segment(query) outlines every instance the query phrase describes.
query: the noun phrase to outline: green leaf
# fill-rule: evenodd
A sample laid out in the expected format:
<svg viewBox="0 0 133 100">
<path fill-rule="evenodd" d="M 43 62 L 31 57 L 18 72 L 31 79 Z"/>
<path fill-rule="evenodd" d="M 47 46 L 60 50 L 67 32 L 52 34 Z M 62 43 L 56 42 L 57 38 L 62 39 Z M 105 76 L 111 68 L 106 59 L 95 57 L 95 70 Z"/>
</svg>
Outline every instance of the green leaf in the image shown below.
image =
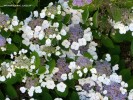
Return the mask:
<svg viewBox="0 0 133 100">
<path fill-rule="evenodd" d="M 15 7 L 4 7 L 2 8 L 2 12 L 4 12 L 4 13 L 9 15 L 11 19 L 13 16 L 16 16 L 16 9 L 13 8 Z M 0 1 L 1 1 L 2 0 L 0 0 Z M 10 1 L 11 0 L 9 0 L 9 1 Z"/>
<path fill-rule="evenodd" d="M 7 44 L 6 47 L 6 53 L 9 54 L 14 53 L 12 52 L 17 52 L 18 50 L 18 48 L 13 44 Z"/>
<path fill-rule="evenodd" d="M 133 77 L 127 82 L 128 84 L 128 88 L 129 90 L 133 89 Z"/>
<path fill-rule="evenodd" d="M 61 97 L 66 97 L 68 94 L 68 88 L 66 88 L 64 92 L 61 92 L 56 89 L 55 92 L 56 90 L 57 95 L 59 95 Z"/>
<path fill-rule="evenodd" d="M 133 40 L 132 40 L 130 50 L 131 50 L 131 54 L 133 57 Z"/>
<path fill-rule="evenodd" d="M 96 28 L 98 28 L 98 11 L 96 11 L 93 16 L 93 26 Z"/>
<path fill-rule="evenodd" d="M 34 10 L 35 6 L 36 8 L 38 4 L 38 0 L 24 0 L 23 3 L 23 5 L 27 5 L 29 7 L 23 7 L 22 11 L 23 10 L 27 12 Z"/>
<path fill-rule="evenodd" d="M 19 81 L 20 77 L 18 76 L 14 76 L 10 78 L 5 81 L 6 84 L 11 84 L 9 85 L 17 83 Z"/>
<path fill-rule="evenodd" d="M 90 59 L 93 58 L 91 54 L 87 52 L 86 51 L 83 55 L 85 56 L 83 57 L 86 57 Z"/>
<path fill-rule="evenodd" d="M 41 98 L 41 100 L 53 100 L 50 94 L 46 92 L 43 92 Z"/>
<path fill-rule="evenodd" d="M 12 0 L 17 4 L 22 0 Z"/>
<path fill-rule="evenodd" d="M 113 18 L 116 22 L 121 20 L 122 13 L 121 12 L 120 8 L 118 8 L 118 7 L 113 5 L 110 9 L 111 13 L 111 14 L 113 17 Z"/>
<path fill-rule="evenodd" d="M 0 100 L 5 100 L 5 98 L 2 92 L 1 91 L 0 89 Z"/>
<path fill-rule="evenodd" d="M 127 81 L 131 79 L 131 73 L 130 69 L 123 69 L 120 71 L 120 75 L 121 74 L 124 81 Z"/>
<path fill-rule="evenodd" d="M 75 71 L 73 75 L 75 80 L 78 80 L 80 78 L 78 74 L 77 75 L 77 71 Z"/>
<path fill-rule="evenodd" d="M 48 63 L 49 67 L 49 71 L 51 74 L 53 70 L 56 65 L 56 63 L 54 59 L 50 60 Z"/>
<path fill-rule="evenodd" d="M 119 55 L 121 51 L 120 48 L 120 46 L 118 45 L 114 45 L 114 48 L 109 48 L 108 52 L 109 50 L 109 54 L 115 55 Z"/>
<path fill-rule="evenodd" d="M 38 69 L 38 74 L 43 74 L 46 70 L 45 66 L 40 66 Z"/>
<path fill-rule="evenodd" d="M 3 37 L 8 38 L 11 34 L 11 32 L 7 31 L 7 32 L 3 30 L 2 29 L 0 33 Z"/>
<path fill-rule="evenodd" d="M 116 33 L 112 33 L 111 36 L 112 40 L 117 43 L 119 43 L 123 41 L 124 39 L 122 35 L 123 34 Z"/>
<path fill-rule="evenodd" d="M 71 95 L 70 100 L 79 100 L 79 96 L 78 93 L 73 91 Z"/>
<path fill-rule="evenodd" d="M 40 58 L 37 52 L 35 50 L 33 53 L 32 51 L 31 57 L 34 56 L 35 56 L 35 63 L 34 61 L 36 68 L 36 69 L 40 67 L 40 62 L 41 64 L 40 59 Z"/>
<path fill-rule="evenodd" d="M 114 45 L 112 41 L 109 37 L 103 35 L 101 41 L 103 44 L 105 46 L 109 48 L 114 48 Z"/>
<path fill-rule="evenodd" d="M 0 0 L 0 6 L 4 7 L 2 6 L 6 5 L 11 4 L 11 2 L 14 0 Z"/>
<path fill-rule="evenodd" d="M 69 88 L 75 89 L 75 80 L 68 80 L 65 82 Z"/>
<path fill-rule="evenodd" d="M 89 8 L 90 7 L 86 6 L 82 15 L 83 22 L 86 23 L 87 20 L 89 16 Z"/>
<path fill-rule="evenodd" d="M 125 68 L 125 60 L 124 59 L 120 59 L 119 64 L 119 69 L 121 70 Z"/>
<path fill-rule="evenodd" d="M 21 43 L 22 41 L 22 39 L 19 34 L 15 34 L 12 39 L 13 41 L 13 42 L 17 43 Z"/>
<path fill-rule="evenodd" d="M 64 16 L 64 21 L 63 22 L 64 24 L 68 24 L 69 23 L 71 19 L 71 15 L 70 14 L 66 14 L 65 18 Z"/>
<path fill-rule="evenodd" d="M 11 85 L 6 85 L 6 92 L 8 96 L 12 99 L 14 99 L 18 97 L 17 92 L 13 86 Z"/>
<path fill-rule="evenodd" d="M 120 59 L 118 55 L 114 55 L 112 56 L 111 57 L 111 64 L 115 65 L 115 64 L 119 63 L 119 59 Z"/>
<path fill-rule="evenodd" d="M 98 32 L 94 31 L 93 31 L 92 33 L 94 38 L 97 39 L 101 39 L 100 33 L 99 35 Z"/>
</svg>

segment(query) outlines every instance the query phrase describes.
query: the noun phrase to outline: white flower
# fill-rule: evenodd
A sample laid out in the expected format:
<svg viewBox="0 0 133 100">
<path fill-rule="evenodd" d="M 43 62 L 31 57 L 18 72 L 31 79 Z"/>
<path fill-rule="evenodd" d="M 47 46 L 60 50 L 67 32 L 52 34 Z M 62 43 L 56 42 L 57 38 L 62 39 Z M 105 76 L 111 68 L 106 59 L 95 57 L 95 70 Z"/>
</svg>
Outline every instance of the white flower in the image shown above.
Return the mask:
<svg viewBox="0 0 133 100">
<path fill-rule="evenodd" d="M 70 43 L 68 40 L 64 40 L 62 43 L 62 44 L 65 48 L 69 48 L 70 44 Z"/>
<path fill-rule="evenodd" d="M 51 14 L 51 19 L 54 19 L 55 15 L 53 14 Z"/>
<path fill-rule="evenodd" d="M 42 24 L 42 28 L 45 29 L 49 27 L 50 25 L 50 23 L 46 20 L 44 20 Z"/>
<path fill-rule="evenodd" d="M 78 77 L 82 77 L 83 73 L 79 70 L 78 69 L 77 74 L 80 76 Z"/>
<path fill-rule="evenodd" d="M 91 41 L 92 39 L 92 34 L 85 33 L 83 36 L 83 38 L 87 41 Z"/>
<path fill-rule="evenodd" d="M 40 31 L 39 36 L 39 40 L 42 40 L 44 37 L 45 33 L 42 31 Z"/>
<path fill-rule="evenodd" d="M 76 15 L 72 15 L 74 16 L 71 18 L 73 24 L 79 24 L 80 20 L 80 17 Z"/>
<path fill-rule="evenodd" d="M 79 48 L 79 43 L 75 42 L 73 42 L 71 46 L 71 49 L 76 50 L 80 49 Z"/>
<path fill-rule="evenodd" d="M 7 38 L 6 40 L 10 45 L 12 40 L 11 38 Z"/>
<path fill-rule="evenodd" d="M 121 83 L 122 88 L 123 87 L 128 87 L 128 84 L 123 81 Z"/>
<path fill-rule="evenodd" d="M 35 92 L 30 90 L 29 89 L 28 94 L 31 98 L 33 96 L 33 92 Z"/>
<path fill-rule="evenodd" d="M 50 2 L 48 5 L 48 7 L 51 7 L 53 4 L 53 2 Z"/>
<path fill-rule="evenodd" d="M 87 43 L 85 39 L 83 38 L 79 38 L 81 39 L 78 39 L 79 46 L 85 46 Z"/>
<path fill-rule="evenodd" d="M 65 48 L 69 48 L 70 44 L 70 43 L 68 40 L 64 40 L 62 43 L 62 44 Z"/>
<path fill-rule="evenodd" d="M 57 40 L 61 40 L 61 36 L 58 34 L 56 37 Z"/>
<path fill-rule="evenodd" d="M 35 28 L 35 32 L 39 32 L 41 30 L 41 26 L 36 26 Z"/>
<path fill-rule="evenodd" d="M 53 100 L 64 100 L 61 98 L 56 98 Z"/>
<path fill-rule="evenodd" d="M 133 89 L 131 89 L 129 93 L 128 100 L 133 100 Z"/>
<path fill-rule="evenodd" d="M 31 69 L 35 69 L 35 65 L 31 65 L 30 67 Z"/>
<path fill-rule="evenodd" d="M 61 54 L 60 51 L 56 51 L 55 55 L 58 56 Z"/>
<path fill-rule="evenodd" d="M 46 87 L 49 89 L 54 89 L 55 88 L 55 84 L 53 80 L 47 80 L 46 83 Z"/>
<path fill-rule="evenodd" d="M 0 76 L 0 81 L 3 82 L 6 80 L 5 76 Z"/>
<path fill-rule="evenodd" d="M 83 70 L 84 73 L 87 73 L 88 71 L 87 67 L 86 69 L 85 67 Z"/>
<path fill-rule="evenodd" d="M 109 79 L 106 77 L 103 81 L 104 84 L 109 85 L 110 83 L 110 79 Z"/>
<path fill-rule="evenodd" d="M 26 92 L 26 88 L 24 87 L 20 87 L 20 89 L 21 93 L 25 93 Z"/>
<path fill-rule="evenodd" d="M 31 98 L 32 97 L 35 89 L 33 86 L 28 90 L 28 94 Z"/>
<path fill-rule="evenodd" d="M 58 11 L 57 14 L 61 14 L 61 11 Z"/>
<path fill-rule="evenodd" d="M 56 22 L 52 25 L 55 27 L 59 27 L 59 23 L 57 22 Z"/>
<path fill-rule="evenodd" d="M 47 38 L 45 46 L 46 45 L 47 46 L 51 46 L 51 41 L 52 40 L 48 39 Z"/>
<path fill-rule="evenodd" d="M 70 74 L 69 72 L 68 77 L 70 81 L 73 77 L 73 74 L 71 73 Z"/>
<path fill-rule="evenodd" d="M 45 16 L 45 12 L 41 12 L 40 14 L 40 18 L 44 18 Z"/>
<path fill-rule="evenodd" d="M 90 70 L 92 74 L 96 74 L 97 72 L 96 68 L 94 68 L 90 69 Z"/>
<path fill-rule="evenodd" d="M 91 17 L 88 19 L 91 21 L 93 21 L 93 18 Z"/>
<path fill-rule="evenodd" d="M 42 82 L 41 85 L 41 87 L 45 87 L 46 86 L 46 82 Z"/>
<path fill-rule="evenodd" d="M 19 25 L 18 24 L 18 22 L 16 21 L 12 21 L 12 25 L 15 26 Z"/>
<path fill-rule="evenodd" d="M 34 11 L 33 14 L 34 12 L 34 17 L 38 17 L 38 11 Z"/>
<path fill-rule="evenodd" d="M 8 97 L 4 100 L 10 100 Z"/>
<path fill-rule="evenodd" d="M 132 31 L 133 31 L 133 23 L 129 24 L 129 30 Z"/>
<path fill-rule="evenodd" d="M 38 87 L 35 87 L 35 93 L 41 93 L 42 91 L 41 87 L 40 86 L 36 86 Z"/>
<path fill-rule="evenodd" d="M 123 95 L 128 91 L 122 87 L 120 87 L 120 90 Z"/>
<path fill-rule="evenodd" d="M 67 80 L 67 74 L 62 74 L 61 77 L 61 79 L 65 80 L 63 81 Z"/>
<path fill-rule="evenodd" d="M 2 51 L 6 51 L 6 48 L 5 47 L 1 47 L 1 48 Z"/>
<path fill-rule="evenodd" d="M 70 62 L 69 67 L 68 65 L 69 70 L 70 68 L 73 73 L 77 67 L 76 62 Z"/>
<path fill-rule="evenodd" d="M 110 80 L 118 83 L 121 83 L 122 79 L 122 77 L 117 75 L 116 73 L 112 73 L 114 74 L 110 75 Z"/>
<path fill-rule="evenodd" d="M 29 99 L 31 100 L 35 100 L 37 99 L 31 98 Z"/>
<path fill-rule="evenodd" d="M 111 61 L 111 57 L 110 54 L 106 54 L 106 56 L 105 60 L 107 61 Z"/>
<path fill-rule="evenodd" d="M 91 78 L 93 81 L 97 81 L 97 77 L 98 79 L 97 75 L 93 74 L 92 74 Z"/>
<path fill-rule="evenodd" d="M 60 33 L 61 35 L 65 36 L 67 34 L 65 30 L 63 28 Z"/>
<path fill-rule="evenodd" d="M 81 91 L 82 89 L 82 87 L 77 85 L 76 87 L 75 85 L 75 87 L 77 91 Z"/>
<path fill-rule="evenodd" d="M 114 70 L 112 71 L 115 71 L 119 69 L 118 64 L 114 65 L 112 69 Z"/>
<path fill-rule="evenodd" d="M 103 94 L 107 94 L 107 90 L 105 90 L 104 89 Z"/>
<path fill-rule="evenodd" d="M 64 92 L 67 86 L 65 86 L 67 85 L 62 82 L 61 82 L 57 84 L 57 90 L 61 92 Z"/>
<path fill-rule="evenodd" d="M 103 99 L 104 100 L 109 100 L 108 97 L 105 96 Z"/>
<path fill-rule="evenodd" d="M 103 76 L 99 76 L 98 79 L 99 82 L 103 82 L 104 81 L 104 77 Z"/>
<path fill-rule="evenodd" d="M 13 26 L 17 26 L 19 21 L 17 17 L 18 16 L 13 16 L 12 23 Z"/>
<path fill-rule="evenodd" d="M 125 26 L 122 24 L 120 24 L 119 29 L 120 34 L 125 34 L 127 30 Z"/>
</svg>

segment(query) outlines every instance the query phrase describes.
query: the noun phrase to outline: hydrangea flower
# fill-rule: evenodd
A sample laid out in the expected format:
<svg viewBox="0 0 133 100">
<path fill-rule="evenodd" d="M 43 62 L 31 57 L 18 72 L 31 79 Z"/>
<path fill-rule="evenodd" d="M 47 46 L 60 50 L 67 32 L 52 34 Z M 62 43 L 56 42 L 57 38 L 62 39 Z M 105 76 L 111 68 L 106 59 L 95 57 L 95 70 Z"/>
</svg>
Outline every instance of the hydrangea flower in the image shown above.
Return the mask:
<svg viewBox="0 0 133 100">
<path fill-rule="evenodd" d="M 85 67 L 92 66 L 92 62 L 86 57 L 81 56 L 77 58 L 76 63 L 77 65 L 81 67 Z"/>
<path fill-rule="evenodd" d="M 28 25 L 30 26 L 33 31 L 35 27 L 38 26 L 42 26 L 43 20 L 44 19 L 38 18 L 36 19 L 32 19 L 29 23 Z"/>
<path fill-rule="evenodd" d="M 0 36 L 0 47 L 5 46 L 6 42 L 6 40 L 1 34 Z"/>
<path fill-rule="evenodd" d="M 78 42 L 78 39 L 83 37 L 83 31 L 80 25 L 78 24 L 77 24 L 73 26 L 70 26 L 69 31 L 70 36 L 69 40 L 72 42 Z"/>
<path fill-rule="evenodd" d="M 32 79 L 31 77 L 27 77 L 25 87 L 29 89 L 33 86 L 36 86 L 38 84 L 38 80 L 40 79 L 36 78 Z"/>
<path fill-rule="evenodd" d="M 89 4 L 93 1 L 91 0 L 73 0 L 73 5 L 80 6 L 82 6 L 86 4 Z"/>
<path fill-rule="evenodd" d="M 57 60 L 57 66 L 59 69 L 59 71 L 54 74 L 53 79 L 55 81 L 59 81 L 60 82 L 64 80 L 61 78 L 62 75 L 70 72 L 70 68 L 69 70 L 68 65 L 66 62 L 66 59 L 65 58 L 61 58 Z"/>
<path fill-rule="evenodd" d="M 8 26 L 7 22 L 9 21 L 9 16 L 2 14 L 0 14 L 0 26 L 8 27 L 6 26 Z"/>
<path fill-rule="evenodd" d="M 126 94 L 122 94 L 120 90 L 121 85 L 118 83 L 112 82 L 110 85 L 106 85 L 104 86 L 104 90 L 107 90 L 107 92 L 106 96 L 108 97 L 112 100 L 126 100 L 127 96 L 127 92 Z"/>
<path fill-rule="evenodd" d="M 106 61 L 100 62 L 101 61 L 96 61 L 96 65 L 94 66 L 96 69 L 98 74 L 102 75 L 105 74 L 108 76 L 111 75 L 112 70 L 111 69 L 111 64 Z"/>
</svg>

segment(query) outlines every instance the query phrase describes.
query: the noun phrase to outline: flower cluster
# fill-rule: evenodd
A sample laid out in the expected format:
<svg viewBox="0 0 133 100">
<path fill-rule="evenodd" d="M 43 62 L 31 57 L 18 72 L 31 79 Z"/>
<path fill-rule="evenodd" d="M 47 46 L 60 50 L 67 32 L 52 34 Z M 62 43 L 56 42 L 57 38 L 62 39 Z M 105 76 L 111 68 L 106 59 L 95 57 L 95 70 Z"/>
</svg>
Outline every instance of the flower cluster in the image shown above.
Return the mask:
<svg viewBox="0 0 133 100">
<path fill-rule="evenodd" d="M 88 78 L 83 78 L 78 80 L 79 83 L 80 84 L 75 86 L 77 91 L 79 91 L 78 94 L 79 95 L 81 100 L 109 100 L 109 99 L 114 100 L 125 100 L 127 97 L 127 92 L 126 88 L 128 87 L 128 84 L 123 81 L 122 82 L 122 77 L 118 75 L 110 69 L 111 71 L 109 76 L 108 76 L 105 74 L 104 73 L 107 71 L 105 70 L 103 74 L 99 74 L 99 71 L 97 69 L 93 68 L 90 70 L 92 75 L 87 77 Z M 103 66 L 99 63 L 100 64 L 96 64 L 98 65 L 102 67 Z"/>
<path fill-rule="evenodd" d="M 92 17 L 87 17 L 86 10 L 78 6 L 86 6 L 93 2 L 92 0 L 73 0 L 72 6 L 68 0 L 59 0 L 58 4 L 49 3 L 49 5 L 40 11 L 35 11 L 31 12 L 30 16 L 25 19 L 24 21 L 20 21 L 17 16 L 13 16 L 13 18 L 9 18 L 9 16 L 2 13 L 0 15 L 0 20 L 1 32 L 14 32 L 15 35 L 0 34 L 0 45 L 2 54 L 1 55 L 7 59 L 5 61 L 1 60 L 0 75 L 0 82 L 4 83 L 8 86 L 8 81 L 10 82 L 15 77 L 17 82 L 20 83 L 19 90 L 23 94 L 27 94 L 30 100 L 43 100 L 44 98 L 43 94 L 49 98 L 56 100 L 63 100 L 67 96 L 75 96 L 72 98 L 78 98 L 81 100 L 127 100 L 125 99 L 133 100 L 133 91 L 131 90 L 128 96 L 128 92 L 127 90 L 128 84 L 122 80 L 122 76 L 117 74 L 117 70 L 119 69 L 118 64 L 111 64 L 112 59 L 110 54 L 106 52 L 105 60 L 100 60 L 97 52 L 97 48 L 100 44 L 96 41 L 93 35 L 97 32 L 94 28 L 95 24 Z M 133 34 L 133 21 L 131 18 L 130 23 L 125 25 L 121 22 L 115 22 L 110 20 L 111 25 L 116 29 L 119 29 L 120 34 L 124 34 L 128 31 L 131 31 Z M 26 100 L 26 98 L 22 96 L 21 100 Z M 49 96 L 51 94 L 55 95 L 53 97 Z M 6 100 L 11 100 L 8 98 L 8 94 Z M 72 90 L 72 93 L 67 93 Z M 86 20 L 87 24 L 84 24 Z M 78 9 L 75 7 L 79 7 Z M 109 42 L 107 41 L 108 44 L 111 40 Z"/>
</svg>

